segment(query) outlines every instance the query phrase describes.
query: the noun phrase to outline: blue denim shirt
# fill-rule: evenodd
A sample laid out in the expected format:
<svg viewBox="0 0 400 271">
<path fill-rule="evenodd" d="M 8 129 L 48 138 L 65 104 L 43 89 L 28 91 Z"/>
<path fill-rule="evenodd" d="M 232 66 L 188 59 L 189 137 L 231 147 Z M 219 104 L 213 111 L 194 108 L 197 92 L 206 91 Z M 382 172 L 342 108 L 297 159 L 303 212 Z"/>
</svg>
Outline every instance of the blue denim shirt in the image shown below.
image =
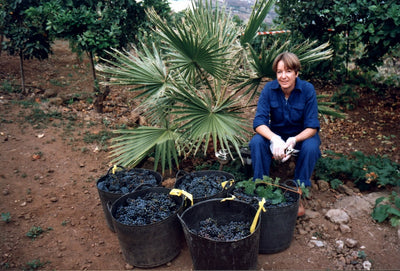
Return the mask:
<svg viewBox="0 0 400 271">
<path fill-rule="evenodd" d="M 283 92 L 277 80 L 267 83 L 262 91 L 257 105 L 257 109 L 253 124 L 253 129 L 254 129 L 261 125 L 266 125 L 275 133 L 283 137 L 295 136 L 306 128 L 316 128 L 319 132 L 320 126 L 318 115 L 318 107 L 316 95 L 316 92 L 313 85 L 296 77 L 296 84 L 288 100 L 286 100 Z"/>
</svg>

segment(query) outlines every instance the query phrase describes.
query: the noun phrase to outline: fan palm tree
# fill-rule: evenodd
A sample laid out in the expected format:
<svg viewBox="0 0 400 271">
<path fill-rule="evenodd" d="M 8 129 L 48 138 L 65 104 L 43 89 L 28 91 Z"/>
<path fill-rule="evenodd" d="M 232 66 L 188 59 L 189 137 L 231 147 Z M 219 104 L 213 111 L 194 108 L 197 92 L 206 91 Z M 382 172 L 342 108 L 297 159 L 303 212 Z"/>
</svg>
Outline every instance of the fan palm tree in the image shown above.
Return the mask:
<svg viewBox="0 0 400 271">
<path fill-rule="evenodd" d="M 240 148 L 249 138 L 251 131 L 248 121 L 241 117 L 248 103 L 256 94 L 262 78 L 274 76 L 271 67 L 274 59 L 281 51 L 290 50 L 298 55 L 303 64 L 330 58 L 332 52 L 328 49 L 326 44 L 313 48 L 316 43 L 308 42 L 292 47 L 289 42 L 256 52 L 250 44 L 257 34 L 257 30 L 276 0 L 260 0 L 256 2 L 252 14 L 246 27 L 242 28 L 236 25 L 224 7 L 213 6 L 211 0 L 200 1 L 193 4 L 194 8 L 187 10 L 181 21 L 173 25 L 168 24 L 159 17 L 154 10 L 149 10 L 148 15 L 151 21 L 156 27 L 153 34 L 158 35 L 162 41 L 162 46 L 140 44 L 133 52 L 113 50 L 109 53 L 112 60 L 104 59 L 105 64 L 97 67 L 101 74 L 107 78 L 107 84 L 126 85 L 132 86 L 142 100 L 141 105 L 151 125 L 138 127 L 131 130 L 123 130 L 115 131 L 121 135 L 114 139 L 112 152 L 113 162 L 126 166 L 135 166 L 150 153 L 155 152 L 155 170 L 160 162 L 163 173 L 167 165 L 171 171 L 174 165 L 179 166 L 178 158 L 196 155 L 200 151 L 206 153 L 209 145 L 216 149 L 225 149 L 231 157 L 234 151 L 240 155 Z"/>
</svg>

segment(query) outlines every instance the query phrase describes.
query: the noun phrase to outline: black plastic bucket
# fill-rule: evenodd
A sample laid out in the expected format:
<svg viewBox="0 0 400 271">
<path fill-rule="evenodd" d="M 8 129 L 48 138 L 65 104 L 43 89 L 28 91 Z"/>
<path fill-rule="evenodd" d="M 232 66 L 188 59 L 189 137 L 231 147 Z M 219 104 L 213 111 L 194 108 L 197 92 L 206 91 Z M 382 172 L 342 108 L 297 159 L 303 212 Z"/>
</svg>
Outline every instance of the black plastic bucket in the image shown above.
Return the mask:
<svg viewBox="0 0 400 271">
<path fill-rule="evenodd" d="M 280 207 L 275 207 L 271 206 L 266 208 L 266 212 L 263 212 L 261 219 L 260 242 L 259 253 L 264 254 L 270 254 L 279 252 L 287 249 L 290 245 L 293 237 L 294 231 L 296 224 L 297 216 L 299 205 L 299 194 L 289 191 L 286 192 L 293 194 L 293 197 L 297 197 L 297 201 L 289 205 Z"/>
<path fill-rule="evenodd" d="M 107 191 L 105 191 L 99 188 L 99 183 L 103 181 L 109 175 L 112 168 L 110 168 L 107 173 L 107 174 L 99 178 L 99 179 L 96 183 L 96 185 L 99 196 L 101 202 L 107 225 L 111 231 L 115 232 L 110 212 L 110 209 L 114 201 L 121 197 L 125 193 L 114 193 Z M 142 173 L 146 171 L 153 175 L 157 181 L 157 185 L 160 185 L 162 181 L 162 176 L 158 172 L 146 169 L 138 168 L 134 168 L 128 171 L 131 172 L 135 172 Z M 143 184 L 138 186 L 131 189 L 129 193 L 136 191 L 134 190 L 139 190 L 150 187 L 152 187 L 148 185 Z M 125 168 L 120 167 L 125 171 Z"/>
<path fill-rule="evenodd" d="M 183 238 L 182 229 L 180 222 L 177 216 L 183 209 L 184 201 L 183 197 L 173 196 L 173 198 L 180 207 L 174 214 L 163 220 L 158 222 L 146 225 L 136 226 L 122 224 L 116 219 L 115 215 L 119 206 L 125 203 L 128 198 L 136 198 L 150 192 L 163 193 L 168 194 L 172 189 L 160 187 L 154 187 L 124 195 L 115 201 L 111 209 L 111 214 L 115 230 L 117 234 L 122 253 L 127 263 L 137 267 L 149 268 L 159 266 L 167 263 L 176 257 L 181 252 Z"/>
<path fill-rule="evenodd" d="M 244 238 L 232 241 L 218 241 L 199 236 L 192 230 L 199 230 L 199 222 L 208 218 L 216 219 L 219 223 L 224 224 L 234 221 L 250 221 L 251 225 L 257 211 L 253 206 L 244 202 L 235 200 L 227 200 L 221 203 L 221 199 L 209 199 L 195 204 L 187 209 L 179 216 L 190 252 L 193 263 L 194 270 L 241 270 L 256 269 L 259 248 L 260 226 L 260 219 L 258 220 L 256 228 L 254 232 Z"/>
<path fill-rule="evenodd" d="M 221 186 L 220 190 L 216 193 L 212 195 L 204 196 L 197 196 L 193 195 L 193 203 L 195 203 L 206 200 L 214 198 L 225 198 L 234 186 L 234 184 L 232 184 L 228 181 L 234 180 L 234 176 L 231 174 L 227 172 L 214 170 L 204 170 L 200 171 L 196 171 L 191 173 L 188 173 L 184 171 L 178 171 L 177 176 L 181 173 L 185 174 L 179 178 L 177 177 L 174 187 L 179 189 L 180 185 L 187 179 L 185 178 L 191 178 L 209 176 L 217 176 L 217 177 L 226 179 L 228 182 L 226 186 L 224 188 Z M 187 191 L 185 192 L 192 193 L 191 191 Z"/>
</svg>

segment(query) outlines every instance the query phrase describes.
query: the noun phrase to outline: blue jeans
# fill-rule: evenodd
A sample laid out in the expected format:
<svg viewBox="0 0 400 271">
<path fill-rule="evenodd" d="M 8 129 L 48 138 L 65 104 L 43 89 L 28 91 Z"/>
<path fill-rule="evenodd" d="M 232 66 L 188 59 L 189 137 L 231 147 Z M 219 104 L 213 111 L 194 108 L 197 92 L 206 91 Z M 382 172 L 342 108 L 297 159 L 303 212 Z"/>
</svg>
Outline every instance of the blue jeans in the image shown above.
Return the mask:
<svg viewBox="0 0 400 271">
<path fill-rule="evenodd" d="M 311 186 L 311 181 L 310 179 L 316 163 L 321 155 L 319 147 L 321 143 L 318 133 L 316 135 L 302 142 L 298 142 L 294 148 L 299 150 L 294 176 L 295 181 L 299 180 L 306 186 Z M 264 175 L 269 176 L 271 162 L 272 160 L 272 154 L 270 150 L 270 141 L 258 134 L 256 134 L 251 140 L 249 144 L 251 155 L 253 171 L 253 179 L 262 179 Z M 286 141 L 287 137 L 282 136 L 282 140 Z"/>
</svg>

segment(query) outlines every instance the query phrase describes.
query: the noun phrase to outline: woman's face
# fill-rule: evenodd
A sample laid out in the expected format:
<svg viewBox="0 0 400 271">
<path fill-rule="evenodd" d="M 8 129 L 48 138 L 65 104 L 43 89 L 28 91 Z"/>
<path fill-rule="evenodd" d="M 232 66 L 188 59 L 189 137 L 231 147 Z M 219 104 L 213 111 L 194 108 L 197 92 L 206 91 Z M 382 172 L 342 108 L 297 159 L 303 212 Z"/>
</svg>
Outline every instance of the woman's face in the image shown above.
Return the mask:
<svg viewBox="0 0 400 271">
<path fill-rule="evenodd" d="M 277 65 L 277 73 L 276 71 L 277 77 L 278 83 L 279 83 L 281 87 L 284 92 L 290 92 L 294 89 L 296 80 L 298 73 L 293 70 L 286 67 L 283 61 L 279 61 Z"/>
</svg>

